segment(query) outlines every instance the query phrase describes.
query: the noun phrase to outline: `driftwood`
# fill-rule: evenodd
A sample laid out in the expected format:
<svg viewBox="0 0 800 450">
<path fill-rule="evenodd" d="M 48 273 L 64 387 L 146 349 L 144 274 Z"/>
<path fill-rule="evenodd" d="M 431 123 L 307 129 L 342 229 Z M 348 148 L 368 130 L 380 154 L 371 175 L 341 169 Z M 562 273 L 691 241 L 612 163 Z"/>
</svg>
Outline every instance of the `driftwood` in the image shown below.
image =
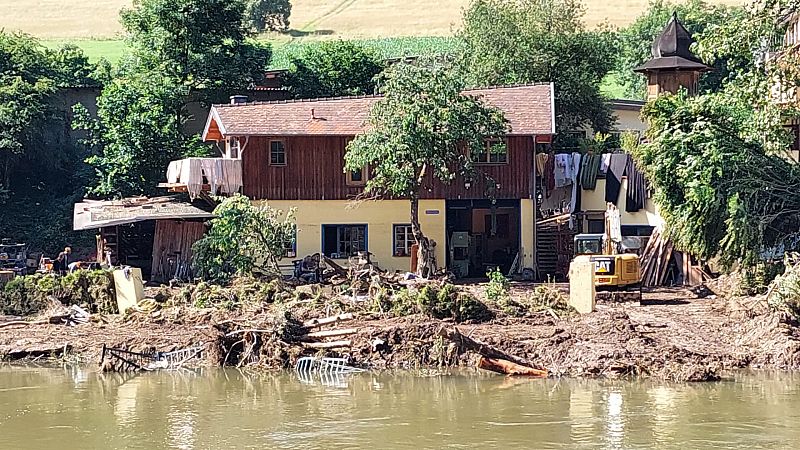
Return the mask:
<svg viewBox="0 0 800 450">
<path fill-rule="evenodd" d="M 70 313 L 65 315 L 58 315 L 52 316 L 47 319 L 40 320 L 34 321 L 13 321 L 0 323 L 0 328 L 3 328 L 15 326 L 41 325 L 50 324 L 61 324 L 65 321 L 70 318 Z"/>
<path fill-rule="evenodd" d="M 455 327 L 452 330 L 442 327 L 438 334 L 442 337 L 454 342 L 459 348 L 475 352 L 486 358 L 504 360 L 509 361 L 521 366 L 542 369 L 541 367 L 537 367 L 532 363 L 526 359 L 511 355 L 493 347 L 464 335 Z"/>
<path fill-rule="evenodd" d="M 314 328 L 326 325 L 333 324 L 340 322 L 349 321 L 354 319 L 353 313 L 346 313 L 334 316 L 318 319 L 312 319 L 304 322 L 303 326 L 307 328 Z"/>
<path fill-rule="evenodd" d="M 346 329 L 340 329 L 328 330 L 313 332 L 307 334 L 302 337 L 315 338 L 320 338 L 333 337 L 344 336 L 353 334 L 357 333 L 357 328 L 348 328 Z"/>
<path fill-rule="evenodd" d="M 339 340 L 341 341 L 323 342 L 316 342 L 302 343 L 303 347 L 313 349 L 330 349 L 350 347 L 352 344 L 352 340 Z"/>
<path fill-rule="evenodd" d="M 507 360 L 481 357 L 478 363 L 478 368 L 491 371 L 502 374 L 516 376 L 522 376 L 539 377 L 544 378 L 548 376 L 548 371 L 536 369 L 530 367 L 521 365 Z"/>
</svg>

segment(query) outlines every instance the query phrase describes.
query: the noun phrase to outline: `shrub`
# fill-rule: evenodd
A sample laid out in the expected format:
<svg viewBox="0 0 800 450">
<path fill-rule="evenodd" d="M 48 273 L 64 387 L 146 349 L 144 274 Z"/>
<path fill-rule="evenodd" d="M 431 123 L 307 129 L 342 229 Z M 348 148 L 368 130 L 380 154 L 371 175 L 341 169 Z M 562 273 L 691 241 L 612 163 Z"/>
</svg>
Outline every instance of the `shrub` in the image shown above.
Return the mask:
<svg viewBox="0 0 800 450">
<path fill-rule="evenodd" d="M 455 286 L 451 284 L 446 284 L 438 289 L 434 286 L 428 285 L 422 288 L 417 295 L 417 303 L 421 312 L 437 319 L 452 319 L 457 322 L 472 321 L 478 322 L 492 319 L 492 313 L 485 304 L 470 294 L 461 291 Z"/>
<path fill-rule="evenodd" d="M 78 271 L 62 277 L 40 274 L 18 277 L 8 282 L 0 293 L 0 313 L 15 315 L 30 315 L 35 314 L 47 307 L 51 300 L 56 300 L 65 305 L 79 305 L 95 313 L 117 313 L 116 299 L 113 280 L 110 273 L 105 271 Z"/>
<path fill-rule="evenodd" d="M 489 280 L 485 290 L 485 293 L 488 300 L 496 303 L 500 303 L 509 297 L 509 281 L 498 268 L 496 268 L 487 272 L 487 276 Z"/>
</svg>

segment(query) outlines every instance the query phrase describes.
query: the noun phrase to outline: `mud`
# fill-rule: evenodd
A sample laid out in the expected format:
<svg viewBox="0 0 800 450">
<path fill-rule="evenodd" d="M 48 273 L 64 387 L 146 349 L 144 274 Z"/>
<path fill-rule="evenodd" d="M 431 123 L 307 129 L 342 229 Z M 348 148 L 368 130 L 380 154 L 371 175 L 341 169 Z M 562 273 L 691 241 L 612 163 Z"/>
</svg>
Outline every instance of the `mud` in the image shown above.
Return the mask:
<svg viewBox="0 0 800 450">
<path fill-rule="evenodd" d="M 645 376 L 680 381 L 700 381 L 717 379 L 731 370 L 745 368 L 774 369 L 800 369 L 800 330 L 791 320 L 767 309 L 760 298 L 698 298 L 686 289 L 663 289 L 645 293 L 643 304 L 625 303 L 598 304 L 597 311 L 589 315 L 561 317 L 545 312 L 524 318 L 515 318 L 498 314 L 491 322 L 476 324 L 458 324 L 421 315 L 391 318 L 364 311 L 355 311 L 356 319 L 346 325 L 358 329 L 348 350 L 328 351 L 328 355 L 350 357 L 353 364 L 373 369 L 425 369 L 475 365 L 478 356 L 439 336 L 440 329 L 456 327 L 462 334 L 546 368 L 552 376 L 591 377 Z M 171 307 L 152 312 L 130 315 L 126 319 L 95 316 L 91 323 L 71 327 L 50 324 L 0 328 L 0 355 L 10 358 L 47 354 L 48 349 L 69 349 L 61 358 L 73 358 L 89 364 L 97 362 L 103 344 L 135 351 L 169 351 L 200 344 L 208 345 L 202 363 L 206 365 L 236 364 L 271 369 L 290 367 L 299 355 L 318 354 L 318 350 L 303 349 L 286 329 L 285 321 L 275 320 L 290 311 L 295 322 L 340 312 L 342 307 L 269 305 L 246 311 L 226 311 L 185 307 Z M 257 346 L 239 337 L 230 337 L 230 331 L 254 328 L 265 330 Z M 523 295 L 533 286 L 513 285 L 512 294 Z"/>
</svg>

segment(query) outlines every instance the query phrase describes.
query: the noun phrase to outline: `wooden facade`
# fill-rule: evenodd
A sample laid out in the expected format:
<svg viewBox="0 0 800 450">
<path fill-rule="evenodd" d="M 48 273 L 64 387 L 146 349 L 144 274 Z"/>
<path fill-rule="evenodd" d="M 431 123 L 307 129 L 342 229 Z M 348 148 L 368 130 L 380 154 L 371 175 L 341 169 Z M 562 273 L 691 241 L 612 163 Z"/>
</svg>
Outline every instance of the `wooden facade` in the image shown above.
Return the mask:
<svg viewBox="0 0 800 450">
<path fill-rule="evenodd" d="M 243 194 L 254 200 L 350 200 L 363 192 L 363 187 L 349 185 L 343 169 L 346 145 L 353 138 L 345 136 L 293 136 L 272 138 L 259 136 L 249 138 L 246 148 L 242 151 L 243 181 Z M 499 187 L 495 197 L 502 199 L 532 198 L 534 194 L 533 185 L 535 136 L 508 136 L 507 141 L 508 163 L 476 165 L 476 169 L 492 177 Z M 437 182 L 430 177 L 422 197 L 432 199 L 486 199 L 486 189 L 482 178 L 466 185 L 463 179 L 457 179 L 448 185 Z M 270 165 L 270 142 L 274 140 L 283 141 L 286 157 L 286 165 Z"/>
<path fill-rule="evenodd" d="M 192 245 L 202 237 L 205 231 L 205 224 L 201 221 L 167 220 L 156 220 L 153 246 L 151 280 L 164 282 L 172 279 L 180 266 L 185 267 L 190 263 L 192 255 Z"/>
</svg>

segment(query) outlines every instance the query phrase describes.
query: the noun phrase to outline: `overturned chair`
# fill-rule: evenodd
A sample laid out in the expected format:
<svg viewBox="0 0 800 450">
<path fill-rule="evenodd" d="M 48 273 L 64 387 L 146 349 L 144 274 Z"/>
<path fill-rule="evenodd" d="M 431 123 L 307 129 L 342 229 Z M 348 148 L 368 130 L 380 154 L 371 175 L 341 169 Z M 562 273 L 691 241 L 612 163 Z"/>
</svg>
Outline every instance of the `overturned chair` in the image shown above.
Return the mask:
<svg viewBox="0 0 800 450">
<path fill-rule="evenodd" d="M 307 256 L 302 259 L 293 261 L 294 267 L 294 277 L 308 283 L 317 283 L 321 281 L 322 277 L 321 254 L 316 252 L 315 254 Z"/>
</svg>

